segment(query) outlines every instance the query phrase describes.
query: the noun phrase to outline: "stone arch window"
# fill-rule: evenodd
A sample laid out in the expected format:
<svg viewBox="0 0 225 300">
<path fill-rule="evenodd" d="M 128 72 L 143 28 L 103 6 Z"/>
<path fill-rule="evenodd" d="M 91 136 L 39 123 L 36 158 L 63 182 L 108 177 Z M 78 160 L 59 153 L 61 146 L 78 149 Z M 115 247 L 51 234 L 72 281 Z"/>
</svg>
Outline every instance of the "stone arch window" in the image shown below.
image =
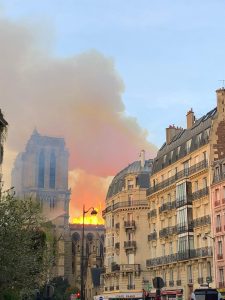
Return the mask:
<svg viewBox="0 0 225 300">
<path fill-rule="evenodd" d="M 50 158 L 50 172 L 49 183 L 49 187 L 53 189 L 55 188 L 55 184 L 56 170 L 56 159 L 55 154 L 56 153 L 52 152 Z"/>
<path fill-rule="evenodd" d="M 42 149 L 39 155 L 38 168 L 38 187 L 40 188 L 44 188 L 44 184 L 45 170 L 45 157 L 44 150 Z"/>
</svg>

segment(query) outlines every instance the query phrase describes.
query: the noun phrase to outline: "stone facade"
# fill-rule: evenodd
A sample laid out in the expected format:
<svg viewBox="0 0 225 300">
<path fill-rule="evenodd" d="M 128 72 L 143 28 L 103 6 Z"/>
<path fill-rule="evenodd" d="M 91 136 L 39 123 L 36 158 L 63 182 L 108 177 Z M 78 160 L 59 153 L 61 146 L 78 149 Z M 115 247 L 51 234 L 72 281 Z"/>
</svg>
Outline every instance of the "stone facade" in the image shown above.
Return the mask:
<svg viewBox="0 0 225 300">
<path fill-rule="evenodd" d="M 105 229 L 103 225 L 97 225 L 85 224 L 84 227 L 84 257 L 83 255 L 84 275 L 85 299 L 91 300 L 96 293 L 98 293 L 100 289 L 100 283 L 98 286 L 98 281 L 96 277 L 100 277 L 100 273 L 103 271 L 104 251 L 104 237 Z M 72 286 L 76 287 L 80 290 L 81 279 L 80 281 L 81 271 L 80 272 L 81 265 L 81 260 L 82 238 L 82 224 L 70 224 L 70 228 L 72 239 Z"/>
<path fill-rule="evenodd" d="M 41 205 L 43 214 L 46 219 L 54 224 L 55 229 L 54 231 L 57 242 L 57 261 L 56 266 L 52 272 L 51 277 L 58 276 L 62 276 L 71 280 L 72 271 L 71 266 L 71 258 L 72 252 L 71 239 L 69 229 L 69 207 L 70 191 L 68 188 L 68 152 L 65 146 L 64 138 L 49 137 L 40 135 L 35 129 L 32 135 L 27 143 L 25 151 L 17 155 L 12 173 L 12 184 L 15 188 L 16 194 L 19 197 L 30 197 L 39 201 Z"/>
<path fill-rule="evenodd" d="M 149 179 L 152 168 L 152 160 L 145 160 L 144 155 L 144 151 L 142 151 L 140 161 L 136 161 L 120 172 L 115 176 L 109 188 L 106 199 L 106 208 L 103 212 L 103 216 L 105 220 L 106 237 L 105 240 L 105 272 L 102 276 L 104 287 L 103 294 L 118 293 L 141 292 L 145 285 L 149 283 L 149 273 L 146 268 L 146 260 L 148 256 L 148 246 L 147 233 L 149 228 L 148 221 L 149 204 L 146 198 L 146 191 L 149 186 Z"/>
<path fill-rule="evenodd" d="M 217 93 L 217 107 L 196 121 L 192 110 L 187 113 L 187 129 L 177 128 L 177 132 L 170 137 L 158 152 L 153 164 L 153 172 L 150 181 L 150 188 L 148 192 L 148 199 L 150 208 L 149 219 L 150 234 L 149 239 L 149 258 L 146 262 L 152 280 L 156 276 L 163 277 L 165 284 L 163 291 L 165 298 L 172 294 L 176 296 L 183 288 L 183 299 L 187 299 L 191 290 L 197 288 L 200 284 L 209 283 L 213 288 L 217 285 L 214 274 L 213 258 L 214 244 L 213 237 L 212 206 L 210 194 L 210 188 L 212 180 L 212 171 L 210 167 L 214 160 L 225 158 L 224 103 L 224 89 L 219 89 Z M 170 126 L 169 130 L 174 133 L 174 126 Z"/>
</svg>

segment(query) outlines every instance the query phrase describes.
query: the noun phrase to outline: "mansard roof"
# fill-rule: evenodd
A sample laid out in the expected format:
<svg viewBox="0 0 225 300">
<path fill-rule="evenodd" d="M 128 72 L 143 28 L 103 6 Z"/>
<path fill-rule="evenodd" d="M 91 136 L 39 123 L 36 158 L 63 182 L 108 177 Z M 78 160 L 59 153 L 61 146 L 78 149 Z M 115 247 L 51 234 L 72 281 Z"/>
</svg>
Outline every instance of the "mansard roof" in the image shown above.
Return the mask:
<svg viewBox="0 0 225 300">
<path fill-rule="evenodd" d="M 153 159 L 148 159 L 150 160 L 145 160 L 145 164 L 142 168 L 141 163 L 140 161 L 136 161 L 130 164 L 116 175 L 113 179 L 112 182 L 109 187 L 106 199 L 110 198 L 114 195 L 122 191 L 125 186 L 125 177 L 129 175 L 130 174 L 137 174 L 137 184 L 142 188 L 149 188 L 149 178 L 151 174 L 152 169 L 152 165 Z"/>
<path fill-rule="evenodd" d="M 152 173 L 154 174 L 183 157 L 187 154 L 186 149 L 186 142 L 191 140 L 190 153 L 203 145 L 208 143 L 208 138 L 209 138 L 208 134 L 206 130 L 211 127 L 212 120 L 217 112 L 217 108 L 213 109 L 206 114 L 194 122 L 193 126 L 188 129 L 183 129 L 176 135 L 172 139 L 170 143 L 164 143 L 159 150 L 155 159 L 153 163 L 153 169 Z M 196 137 L 202 133 L 200 140 Z M 180 149 L 178 154 L 178 146 Z"/>
</svg>

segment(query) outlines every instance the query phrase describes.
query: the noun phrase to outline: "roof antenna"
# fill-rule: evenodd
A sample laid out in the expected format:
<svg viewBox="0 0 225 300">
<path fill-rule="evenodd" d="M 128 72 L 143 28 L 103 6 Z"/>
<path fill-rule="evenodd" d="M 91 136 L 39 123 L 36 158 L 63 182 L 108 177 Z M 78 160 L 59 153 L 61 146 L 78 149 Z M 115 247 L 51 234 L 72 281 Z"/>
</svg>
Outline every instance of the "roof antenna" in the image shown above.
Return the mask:
<svg viewBox="0 0 225 300">
<path fill-rule="evenodd" d="M 222 82 L 222 87 L 220 88 L 224 89 L 224 87 L 225 79 L 221 80 L 218 80 Z"/>
</svg>

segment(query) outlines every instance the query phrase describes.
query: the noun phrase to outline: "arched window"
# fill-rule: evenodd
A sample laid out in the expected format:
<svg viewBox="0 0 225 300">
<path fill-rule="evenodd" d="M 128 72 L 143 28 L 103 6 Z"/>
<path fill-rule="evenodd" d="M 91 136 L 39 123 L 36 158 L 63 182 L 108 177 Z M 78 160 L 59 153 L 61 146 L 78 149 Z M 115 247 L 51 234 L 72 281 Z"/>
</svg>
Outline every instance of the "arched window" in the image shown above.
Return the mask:
<svg viewBox="0 0 225 300">
<path fill-rule="evenodd" d="M 55 188 L 55 182 L 56 166 L 56 161 L 55 154 L 56 153 L 52 152 L 50 158 L 50 174 L 49 183 L 49 187 L 53 189 Z"/>
<path fill-rule="evenodd" d="M 44 184 L 45 168 L 45 155 L 43 150 L 42 149 L 39 155 L 38 173 L 38 187 L 40 188 L 44 188 Z"/>
</svg>

